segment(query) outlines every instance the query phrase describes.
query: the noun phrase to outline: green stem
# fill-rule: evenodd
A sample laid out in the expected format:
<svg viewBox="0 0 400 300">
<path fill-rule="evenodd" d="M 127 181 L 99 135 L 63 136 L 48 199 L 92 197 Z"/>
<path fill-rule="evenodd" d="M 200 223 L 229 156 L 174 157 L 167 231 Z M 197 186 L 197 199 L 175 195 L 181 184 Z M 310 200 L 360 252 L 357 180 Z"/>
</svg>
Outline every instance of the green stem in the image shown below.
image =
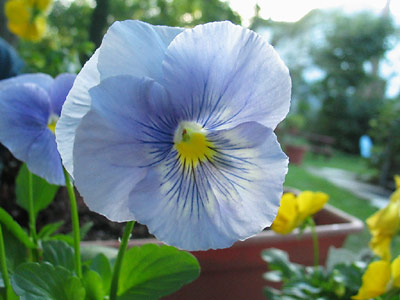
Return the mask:
<svg viewBox="0 0 400 300">
<path fill-rule="evenodd" d="M 75 268 L 76 274 L 80 279 L 82 276 L 81 260 L 80 253 L 80 234 L 79 219 L 76 199 L 73 185 L 71 181 L 70 177 L 68 173 L 64 167 L 64 173 L 66 185 L 70 201 L 71 213 L 72 224 L 73 230 L 74 250 L 75 264 Z"/>
<path fill-rule="evenodd" d="M 309 219 L 309 223 L 311 228 L 312 237 L 313 241 L 314 259 L 314 265 L 316 268 L 319 264 L 319 246 L 317 234 L 316 230 L 316 226 L 314 221 L 311 216 Z"/>
<path fill-rule="evenodd" d="M 133 229 L 135 221 L 131 221 L 126 224 L 121 242 L 119 249 L 117 258 L 114 267 L 112 280 L 111 284 L 110 295 L 109 299 L 111 300 L 115 300 L 117 295 L 119 277 L 121 266 L 125 252 L 127 248 L 127 245 Z"/>
<path fill-rule="evenodd" d="M 6 296 L 6 299 L 8 299 L 9 290 L 11 287 L 6 261 L 6 255 L 5 250 L 1 224 L 0 226 L 0 255 L 1 271 L 4 283 Z"/>
<path fill-rule="evenodd" d="M 33 177 L 32 173 L 28 170 L 28 205 L 29 223 L 30 235 L 36 247 L 32 251 L 32 255 L 34 260 L 37 261 L 39 260 L 39 250 L 37 237 L 36 228 L 36 216 L 34 208 L 33 191 Z"/>
</svg>

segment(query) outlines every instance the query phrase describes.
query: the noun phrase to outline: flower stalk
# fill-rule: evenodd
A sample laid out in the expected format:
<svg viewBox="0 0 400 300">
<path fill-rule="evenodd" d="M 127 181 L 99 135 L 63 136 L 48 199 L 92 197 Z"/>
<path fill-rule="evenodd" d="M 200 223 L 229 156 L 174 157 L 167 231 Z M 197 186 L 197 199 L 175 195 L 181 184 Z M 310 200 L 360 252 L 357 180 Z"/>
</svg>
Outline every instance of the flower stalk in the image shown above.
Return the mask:
<svg viewBox="0 0 400 300">
<path fill-rule="evenodd" d="M 9 291 L 9 290 L 11 287 L 6 261 L 6 255 L 5 250 L 4 241 L 1 224 L 0 225 L 0 255 L 1 271 L 3 279 L 6 295 L 6 299 L 8 299 Z"/>
<path fill-rule="evenodd" d="M 76 199 L 73 185 L 71 181 L 70 177 L 68 173 L 64 167 L 64 172 L 66 187 L 68 192 L 69 200 L 70 198 L 71 215 L 73 231 L 74 248 L 75 268 L 76 274 L 80 279 L 82 276 L 81 260 L 80 253 L 80 234 L 79 219 Z"/>
<path fill-rule="evenodd" d="M 319 264 L 319 247 L 318 238 L 316 230 L 316 226 L 315 222 L 312 217 L 309 217 L 308 222 L 309 226 L 310 225 L 313 243 L 313 249 L 314 261 L 314 265 L 316 268 Z"/>
<path fill-rule="evenodd" d="M 110 295 L 109 299 L 111 300 L 115 300 L 117 295 L 118 286 L 119 278 L 120 271 L 124 255 L 127 248 L 127 245 L 131 235 L 131 233 L 133 229 L 135 221 L 131 221 L 126 224 L 121 242 L 118 253 L 113 272 L 111 286 L 110 291 Z"/>
<path fill-rule="evenodd" d="M 38 261 L 39 259 L 39 249 L 36 230 L 36 214 L 34 209 L 33 190 L 33 177 L 32 173 L 28 170 L 28 205 L 29 223 L 30 235 L 35 245 L 35 247 L 32 251 L 32 256 L 34 261 Z"/>
</svg>

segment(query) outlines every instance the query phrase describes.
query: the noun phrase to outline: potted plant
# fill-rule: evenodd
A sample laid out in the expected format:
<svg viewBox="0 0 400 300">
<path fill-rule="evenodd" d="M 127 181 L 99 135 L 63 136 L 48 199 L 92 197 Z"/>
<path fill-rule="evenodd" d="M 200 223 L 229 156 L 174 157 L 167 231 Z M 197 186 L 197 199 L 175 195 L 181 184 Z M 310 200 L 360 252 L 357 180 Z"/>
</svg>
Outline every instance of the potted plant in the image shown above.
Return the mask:
<svg viewBox="0 0 400 300">
<path fill-rule="evenodd" d="M 201 274 L 197 280 L 184 287 L 176 293 L 165 298 L 170 300 L 187 299 L 250 299 L 258 300 L 265 299 L 262 292 L 265 282 L 262 277 L 266 270 L 266 264 L 259 254 L 265 249 L 277 248 L 288 252 L 291 261 L 307 265 L 313 265 L 313 238 L 311 229 L 305 229 L 299 238 L 299 228 L 286 235 L 278 234 L 271 230 L 267 229 L 251 238 L 235 243 L 232 247 L 225 249 L 191 252 L 199 261 L 201 268 Z M 319 263 L 324 265 L 330 246 L 341 247 L 348 235 L 362 231 L 364 226 L 360 220 L 327 204 L 322 210 L 315 214 L 313 218 L 316 224 L 316 231 L 319 241 Z M 136 246 L 151 243 L 162 244 L 155 239 L 135 239 L 130 241 L 129 246 Z M 118 247 L 118 242 L 114 240 L 101 242 L 101 246 Z M 89 246 L 100 242 L 83 242 L 83 246 Z"/>
</svg>

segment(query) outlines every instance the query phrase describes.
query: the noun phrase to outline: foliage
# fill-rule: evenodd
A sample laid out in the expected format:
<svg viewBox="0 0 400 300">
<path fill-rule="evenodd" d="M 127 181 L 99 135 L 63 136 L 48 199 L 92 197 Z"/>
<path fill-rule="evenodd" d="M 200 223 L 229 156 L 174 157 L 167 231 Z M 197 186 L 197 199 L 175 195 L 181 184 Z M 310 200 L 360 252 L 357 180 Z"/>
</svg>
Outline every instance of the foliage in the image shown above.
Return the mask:
<svg viewBox="0 0 400 300">
<path fill-rule="evenodd" d="M 98 1 L 104 11 L 98 16 L 98 11 L 94 17 L 95 10 L 87 0 L 72 1 L 67 7 L 62 1 L 56 1 L 48 18 L 49 30 L 41 42 L 35 44 L 19 40 L 18 51 L 27 64 L 26 72 L 43 72 L 55 76 L 63 72 L 77 73 L 82 65 L 93 52 L 95 46 L 99 46 L 101 39 L 108 27 L 115 21 L 129 19 L 138 19 L 153 24 L 176 26 L 191 26 L 212 21 L 229 20 L 240 25 L 240 17 L 230 9 L 228 4 L 219 0 L 203 1 L 176 0 L 172 1 L 161 0 L 153 1 L 148 0 L 144 1 L 133 0 L 129 1 L 122 0 L 104 1 Z"/>
<path fill-rule="evenodd" d="M 108 299 L 113 274 L 112 267 L 117 249 L 89 247 L 84 251 L 91 254 L 82 256 L 82 262 L 84 266 L 83 276 L 79 277 L 76 272 L 75 261 L 76 253 L 73 247 L 74 242 L 70 234 L 56 234 L 62 222 L 48 224 L 37 234 L 32 233 L 28 235 L 22 227 L 4 210 L 0 207 L 0 225 L 3 229 L 6 258 L 6 262 L 11 279 L 11 285 L 17 296 L 8 299 L 78 299 L 101 300 Z M 185 284 L 189 283 L 199 276 L 199 265 L 196 259 L 190 254 L 168 246 L 145 245 L 141 247 L 134 247 L 129 250 L 123 260 L 118 299 L 128 299 L 133 295 L 143 297 L 143 299 L 157 299 L 175 291 Z M 51 185 L 33 174 L 33 187 L 27 178 L 29 170 L 22 164 L 17 180 L 16 192 L 20 206 L 30 212 L 29 200 L 29 190 L 33 190 L 33 196 L 35 200 L 30 216 L 36 219 L 39 211 L 45 209 L 53 200 L 58 186 Z M 12 294 L 11 290 L 6 288 L 4 281 L 0 279 L 0 295 L 6 292 Z M 91 224 L 87 223 L 79 230 L 83 236 Z"/>
<path fill-rule="evenodd" d="M 380 184 L 385 186 L 391 179 L 396 174 L 400 174 L 400 157 L 398 154 L 400 147 L 400 98 L 386 101 L 379 111 L 378 115 L 370 121 L 371 128 L 370 133 L 374 143 L 372 163 L 374 166 L 380 170 Z"/>
<path fill-rule="evenodd" d="M 325 72 L 325 76 L 315 83 L 315 94 L 322 102 L 322 108 L 319 115 L 317 131 L 336 138 L 338 147 L 343 150 L 354 153 L 358 153 L 358 139 L 369 130 L 369 121 L 376 116 L 385 96 L 385 81 L 378 76 L 379 61 L 390 47 L 389 38 L 394 33 L 394 28 L 390 19 L 385 17 L 375 17 L 369 14 L 363 13 L 352 17 L 338 16 L 333 24 L 331 29 L 327 32 L 325 46 L 315 50 L 313 56 L 314 63 Z"/>
<path fill-rule="evenodd" d="M 340 300 L 350 299 L 352 295 L 355 295 L 361 285 L 361 277 L 365 268 L 365 263 L 360 262 L 344 263 L 337 263 L 330 269 L 321 266 L 317 267 L 309 267 L 290 262 L 287 255 L 284 251 L 277 249 L 269 249 L 262 252 L 262 258 L 268 263 L 269 271 L 263 275 L 265 280 L 272 282 L 281 282 L 282 286 L 281 291 L 271 287 L 266 287 L 264 291 L 267 298 L 271 300 L 319 299 Z"/>
</svg>

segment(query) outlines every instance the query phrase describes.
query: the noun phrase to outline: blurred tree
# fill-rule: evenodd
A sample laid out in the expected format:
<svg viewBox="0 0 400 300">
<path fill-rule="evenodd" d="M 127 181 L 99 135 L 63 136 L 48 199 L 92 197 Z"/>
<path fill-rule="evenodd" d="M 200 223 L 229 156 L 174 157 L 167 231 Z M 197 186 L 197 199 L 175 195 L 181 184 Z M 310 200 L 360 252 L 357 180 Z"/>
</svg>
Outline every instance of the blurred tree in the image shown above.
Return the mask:
<svg viewBox="0 0 400 300">
<path fill-rule="evenodd" d="M 379 62 L 383 57 L 386 51 L 390 49 L 389 37 L 394 34 L 394 27 L 390 18 L 386 17 L 377 17 L 366 13 L 362 13 L 354 16 L 337 16 L 331 27 L 326 34 L 324 46 L 312 52 L 315 64 L 325 72 L 325 76 L 314 84 L 314 91 L 317 97 L 322 100 L 322 108 L 319 115 L 317 129 L 322 133 L 335 137 L 339 147 L 343 150 L 354 153 L 358 153 L 358 139 L 369 130 L 369 121 L 376 116 L 385 98 L 386 81 L 378 76 Z"/>
<path fill-rule="evenodd" d="M 89 34 L 90 42 L 91 40 L 94 44 L 96 48 L 100 46 L 102 39 L 104 34 L 103 34 L 107 26 L 107 18 L 109 11 L 109 0 L 96 0 L 96 6 L 93 11 L 89 30 Z"/>
<path fill-rule="evenodd" d="M 386 101 L 384 105 L 380 108 L 379 113 L 375 118 L 370 121 L 371 128 L 370 133 L 374 141 L 373 156 L 372 164 L 380 170 L 379 183 L 383 186 L 393 183 L 393 176 L 400 173 L 400 157 L 398 154 L 400 150 L 400 95 L 398 98 Z"/>
</svg>

